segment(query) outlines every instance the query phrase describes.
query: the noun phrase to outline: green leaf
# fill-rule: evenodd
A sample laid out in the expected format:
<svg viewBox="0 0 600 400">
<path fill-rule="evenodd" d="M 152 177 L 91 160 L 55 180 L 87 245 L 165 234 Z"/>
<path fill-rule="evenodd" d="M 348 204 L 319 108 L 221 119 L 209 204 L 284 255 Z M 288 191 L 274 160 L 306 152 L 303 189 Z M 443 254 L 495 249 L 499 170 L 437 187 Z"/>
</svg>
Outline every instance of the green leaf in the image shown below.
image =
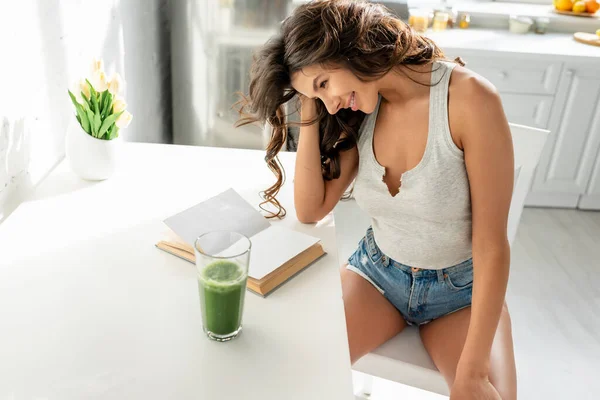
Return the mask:
<svg viewBox="0 0 600 400">
<path fill-rule="evenodd" d="M 108 92 L 106 91 L 101 94 L 99 104 L 100 109 L 100 113 L 102 117 L 102 119 L 104 119 L 106 115 L 104 110 L 105 106 L 106 95 Z"/>
<path fill-rule="evenodd" d="M 105 135 L 107 141 L 112 139 L 112 133 L 114 130 L 116 126 L 114 123 L 107 131 Z"/>
<path fill-rule="evenodd" d="M 111 132 L 110 135 L 109 140 L 112 140 L 117 138 L 118 137 L 118 133 L 119 129 L 116 125 L 115 123 L 111 128 L 110 131 Z"/>
<path fill-rule="evenodd" d="M 69 90 L 68 89 L 68 93 L 70 97 L 72 102 L 76 108 L 76 109 L 81 106 L 80 105 L 77 101 L 75 97 L 71 91 Z"/>
<path fill-rule="evenodd" d="M 82 112 L 81 116 L 80 114 L 81 120 L 81 125 L 85 132 L 91 135 L 92 135 L 92 133 L 89 121 L 87 116 L 86 113 Z"/>
<path fill-rule="evenodd" d="M 99 104 L 98 110 L 99 114 L 104 118 L 103 114 L 104 100 L 106 91 L 103 92 L 98 95 L 98 106 Z"/>
<path fill-rule="evenodd" d="M 93 108 L 92 106 L 92 110 L 94 113 L 99 112 L 99 107 L 97 97 L 95 93 L 92 93 L 91 97 L 91 101 Z"/>
<path fill-rule="evenodd" d="M 90 133 L 90 128 L 89 124 L 88 119 L 86 116 L 86 114 L 84 106 L 80 105 L 77 101 L 74 95 L 69 91 L 68 91 L 72 101 L 75 106 L 77 115 L 77 119 L 83 129 L 88 133 Z"/>
<path fill-rule="evenodd" d="M 94 128 L 96 132 L 98 132 L 102 122 L 100 114 L 97 110 L 94 116 Z M 97 136 L 100 138 L 101 136 L 102 135 Z"/>
<path fill-rule="evenodd" d="M 116 120 L 123 112 L 123 111 L 116 114 L 113 114 L 107 117 L 103 122 L 99 132 L 99 137 L 102 137 L 107 130 L 114 124 Z"/>
<path fill-rule="evenodd" d="M 86 115 L 89 122 L 90 127 L 88 132 L 93 136 L 95 137 L 97 136 L 96 134 L 97 132 L 94 128 L 94 114 L 90 109 L 86 109 Z"/>
<path fill-rule="evenodd" d="M 82 108 L 80 104 L 77 101 L 74 95 L 69 91 L 68 91 L 70 98 L 73 103 L 78 114 L 81 110 Z"/>
<path fill-rule="evenodd" d="M 97 102 L 97 93 L 90 81 L 87 78 L 86 81 L 88 84 L 90 88 L 90 108 L 94 113 L 96 110 L 98 105 Z"/>
<path fill-rule="evenodd" d="M 111 114 L 112 112 L 112 107 L 113 97 L 111 93 L 107 91 L 106 90 L 106 95 L 104 100 L 103 111 L 103 118 L 105 118 Z"/>
<path fill-rule="evenodd" d="M 109 140 L 109 137 L 111 129 L 115 126 L 115 125 L 114 121 L 109 127 L 103 134 L 103 137 L 107 140 Z"/>
<path fill-rule="evenodd" d="M 90 100 L 86 98 L 86 97 L 83 91 L 81 92 L 81 96 L 83 99 L 88 108 L 90 108 L 91 107 Z"/>
<path fill-rule="evenodd" d="M 90 88 L 90 93 L 95 96 L 97 92 L 95 90 L 93 86 L 89 81 L 87 78 L 86 81 L 88 84 Z"/>
</svg>

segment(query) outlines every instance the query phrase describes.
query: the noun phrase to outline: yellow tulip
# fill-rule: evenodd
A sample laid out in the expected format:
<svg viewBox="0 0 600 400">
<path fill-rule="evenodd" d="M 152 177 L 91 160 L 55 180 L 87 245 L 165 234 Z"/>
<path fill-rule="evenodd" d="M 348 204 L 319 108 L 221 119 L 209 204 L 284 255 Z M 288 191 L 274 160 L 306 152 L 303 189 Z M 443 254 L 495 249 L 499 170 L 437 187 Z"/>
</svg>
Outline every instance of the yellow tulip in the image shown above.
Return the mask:
<svg viewBox="0 0 600 400">
<path fill-rule="evenodd" d="M 127 106 L 127 105 L 123 99 L 121 97 L 117 96 L 113 102 L 113 113 L 118 113 L 124 110 Z"/>
<path fill-rule="evenodd" d="M 108 87 L 108 85 L 106 75 L 104 71 L 96 71 L 93 77 L 91 82 L 95 90 L 100 93 L 106 91 Z"/>
<path fill-rule="evenodd" d="M 85 79 L 81 79 L 79 83 L 79 89 L 78 93 L 83 92 L 84 95 L 89 101 L 90 97 L 90 88 L 88 84 Z"/>
<path fill-rule="evenodd" d="M 104 63 L 102 59 L 100 58 L 101 59 L 94 58 L 92 64 L 92 69 L 91 71 L 93 76 L 97 72 L 105 70 L 104 69 Z"/>
<path fill-rule="evenodd" d="M 119 90 L 121 86 L 122 82 L 120 75 L 118 73 L 114 73 L 111 79 L 108 83 L 108 89 L 110 93 L 114 95 L 118 94 Z"/>
<path fill-rule="evenodd" d="M 75 82 L 71 85 L 70 85 L 69 89 L 75 97 L 78 103 L 83 103 L 83 101 L 81 95 L 81 91 L 79 82 Z"/>
<path fill-rule="evenodd" d="M 124 111 L 117 119 L 115 123 L 118 128 L 123 129 L 127 127 L 130 123 L 132 119 L 132 114 L 127 111 Z"/>
</svg>

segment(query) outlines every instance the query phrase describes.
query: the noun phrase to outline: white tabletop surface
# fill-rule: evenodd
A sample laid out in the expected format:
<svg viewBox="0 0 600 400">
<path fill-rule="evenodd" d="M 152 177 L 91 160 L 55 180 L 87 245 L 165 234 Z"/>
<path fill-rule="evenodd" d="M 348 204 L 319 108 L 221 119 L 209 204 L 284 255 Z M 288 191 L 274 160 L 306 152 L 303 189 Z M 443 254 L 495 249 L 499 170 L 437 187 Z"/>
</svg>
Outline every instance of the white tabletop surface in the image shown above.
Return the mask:
<svg viewBox="0 0 600 400">
<path fill-rule="evenodd" d="M 162 219 L 231 187 L 257 206 L 257 191 L 270 185 L 275 180 L 263 160 L 264 152 L 259 151 L 126 143 L 118 173 L 107 181 L 93 183 L 77 179 L 64 161 L 0 227 L 0 399 L 278 399 L 353 399 L 351 373 L 332 214 L 316 225 L 301 225 L 294 215 L 292 187 L 294 153 L 281 155 L 289 177 L 280 197 L 289 215 L 278 224 L 320 237 L 328 254 L 265 299 L 247 292 L 242 336 L 226 344 L 206 340 L 202 330 L 195 266 L 153 247 L 164 231 Z"/>
</svg>

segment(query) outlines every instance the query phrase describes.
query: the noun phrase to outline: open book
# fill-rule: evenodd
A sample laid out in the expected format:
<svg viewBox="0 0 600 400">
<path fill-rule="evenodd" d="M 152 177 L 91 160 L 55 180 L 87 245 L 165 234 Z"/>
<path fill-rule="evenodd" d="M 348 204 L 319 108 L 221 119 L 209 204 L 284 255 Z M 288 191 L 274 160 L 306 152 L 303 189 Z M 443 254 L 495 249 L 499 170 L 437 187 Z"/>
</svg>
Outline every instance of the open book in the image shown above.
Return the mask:
<svg viewBox="0 0 600 400">
<path fill-rule="evenodd" d="M 169 229 L 164 240 L 157 242 L 156 247 L 195 264 L 194 242 L 197 237 L 207 232 L 217 230 L 229 230 L 243 234 L 249 238 L 252 245 L 251 249 L 247 288 L 260 295 L 264 296 L 304 269 L 325 254 L 318 238 L 293 230 L 271 224 L 232 188 L 218 195 L 164 220 Z"/>
</svg>

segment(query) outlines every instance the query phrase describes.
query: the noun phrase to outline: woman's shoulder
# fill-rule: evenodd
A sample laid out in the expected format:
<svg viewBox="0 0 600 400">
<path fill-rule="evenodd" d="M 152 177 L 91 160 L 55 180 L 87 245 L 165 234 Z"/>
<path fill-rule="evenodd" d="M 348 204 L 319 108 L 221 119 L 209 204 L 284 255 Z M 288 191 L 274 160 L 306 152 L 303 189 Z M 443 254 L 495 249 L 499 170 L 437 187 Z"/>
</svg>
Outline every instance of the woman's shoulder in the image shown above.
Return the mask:
<svg viewBox="0 0 600 400">
<path fill-rule="evenodd" d="M 495 86 L 485 78 L 464 66 L 457 65 L 453 70 L 450 80 L 449 91 L 449 103 L 448 105 L 451 131 L 456 135 L 456 139 L 461 149 L 463 139 L 472 129 L 473 121 L 480 119 L 484 115 L 490 115 L 499 116 L 504 112 L 499 94 Z"/>
<path fill-rule="evenodd" d="M 451 95 L 453 94 L 462 100 L 468 101 L 472 103 L 485 99 L 485 97 L 499 94 L 498 93 L 496 87 L 487 79 L 465 66 L 457 65 L 453 69 L 450 80 L 449 90 Z"/>
</svg>

